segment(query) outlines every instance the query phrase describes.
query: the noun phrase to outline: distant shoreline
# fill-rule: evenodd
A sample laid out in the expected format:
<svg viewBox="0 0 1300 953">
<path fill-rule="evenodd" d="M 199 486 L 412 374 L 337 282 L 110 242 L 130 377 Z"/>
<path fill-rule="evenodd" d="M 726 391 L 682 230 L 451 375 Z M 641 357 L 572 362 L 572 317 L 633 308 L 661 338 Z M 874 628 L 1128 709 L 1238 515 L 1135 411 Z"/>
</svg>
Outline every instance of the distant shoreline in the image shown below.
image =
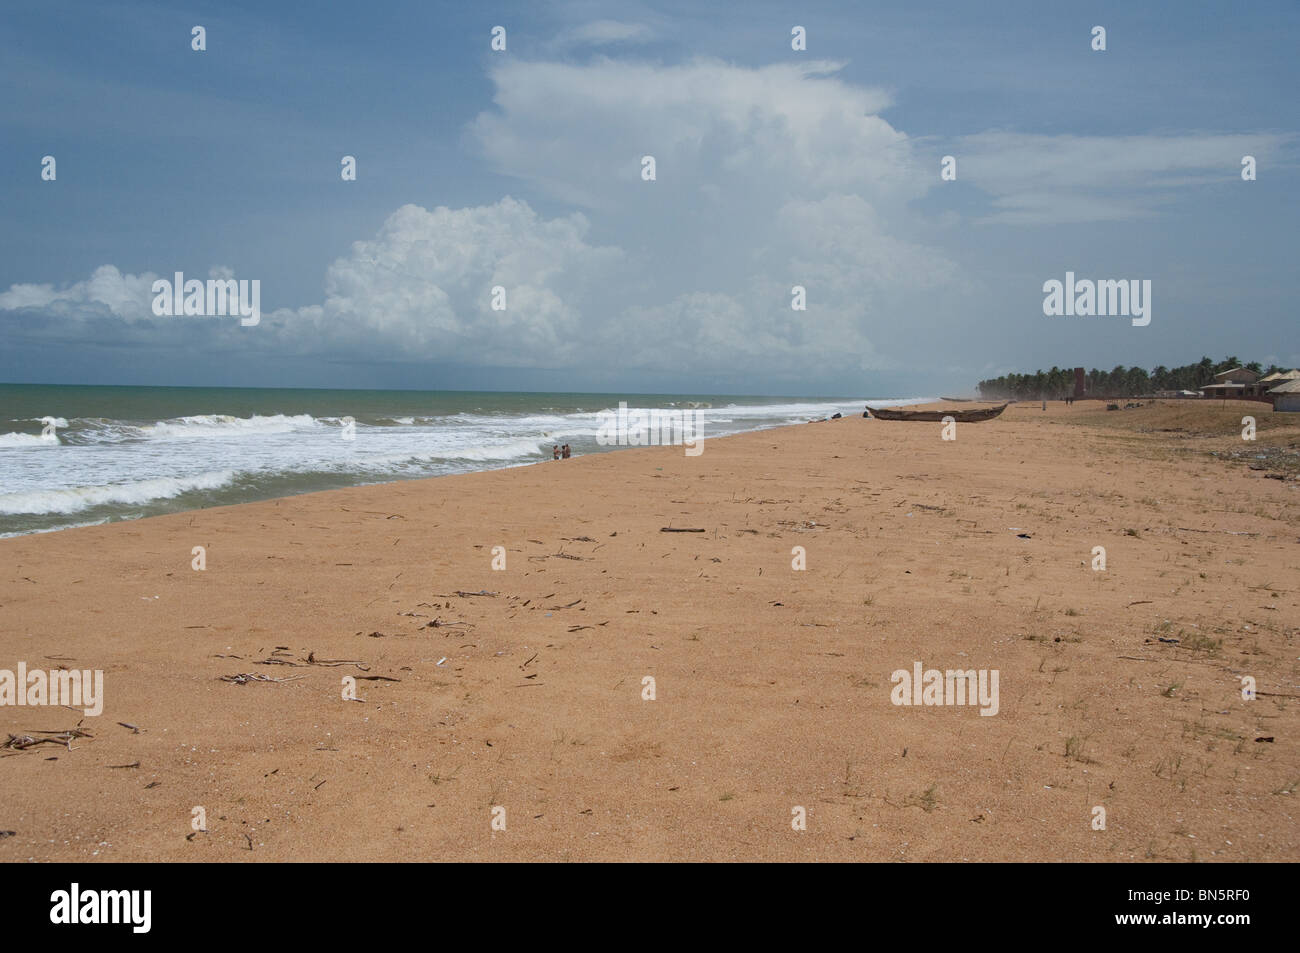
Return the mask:
<svg viewBox="0 0 1300 953">
<path fill-rule="evenodd" d="M 511 467 L 551 459 L 553 446 L 568 444 L 577 457 L 621 448 L 602 435 L 602 423 L 615 406 L 641 407 L 641 417 L 689 417 L 706 439 L 861 411 L 862 399 L 752 398 L 699 394 L 651 396 L 514 392 L 335 391 L 245 388 L 206 389 L 65 387 L 61 385 L 0 385 L 0 399 L 9 419 L 0 421 L 0 463 L 8 477 L 0 492 L 0 537 L 298 495 L 317 491 Z M 892 398 L 884 404 L 906 404 L 926 398 Z"/>
</svg>

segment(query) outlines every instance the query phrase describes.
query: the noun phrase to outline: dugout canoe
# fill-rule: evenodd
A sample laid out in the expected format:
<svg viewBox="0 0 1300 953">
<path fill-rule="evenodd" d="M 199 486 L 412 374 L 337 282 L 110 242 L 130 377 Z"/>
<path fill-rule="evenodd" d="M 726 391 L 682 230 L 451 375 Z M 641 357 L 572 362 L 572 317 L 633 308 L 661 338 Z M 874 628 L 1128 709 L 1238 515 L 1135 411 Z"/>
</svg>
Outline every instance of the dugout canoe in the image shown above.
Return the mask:
<svg viewBox="0 0 1300 953">
<path fill-rule="evenodd" d="M 980 422 L 992 419 L 1000 415 L 1008 405 L 1004 403 L 995 407 L 978 409 L 933 410 L 910 410 L 906 408 L 873 408 L 867 405 L 867 409 L 873 418 L 884 420 L 893 420 L 935 422 L 941 422 L 946 417 L 951 417 L 957 422 Z"/>
</svg>

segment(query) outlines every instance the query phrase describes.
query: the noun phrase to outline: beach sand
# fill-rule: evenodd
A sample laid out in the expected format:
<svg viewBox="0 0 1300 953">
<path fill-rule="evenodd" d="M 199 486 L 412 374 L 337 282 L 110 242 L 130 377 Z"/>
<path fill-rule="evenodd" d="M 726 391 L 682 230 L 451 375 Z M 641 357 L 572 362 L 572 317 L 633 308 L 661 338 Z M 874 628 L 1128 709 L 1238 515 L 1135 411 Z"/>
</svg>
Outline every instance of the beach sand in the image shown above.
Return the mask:
<svg viewBox="0 0 1300 953">
<path fill-rule="evenodd" d="M 0 751 L 1 861 L 599 860 L 1300 860 L 1300 707 L 1300 483 L 1248 468 L 1262 448 L 1300 445 L 1300 419 L 1257 404 L 1151 406 L 1109 414 L 1093 402 L 1073 406 L 1021 404 L 944 442 L 940 425 L 844 418 L 709 441 L 695 458 L 674 447 L 634 449 L 506 470 L 336 491 L 0 541 L 0 667 L 103 669 L 106 705 L 71 742 Z M 893 705 L 891 672 L 924 668 L 998 670 L 1000 707 Z M 0 707 L 0 735 L 71 729 L 84 716 L 64 708 Z M 1260 418 L 1258 442 L 1241 440 L 1241 415 Z M 357 702 L 342 699 L 343 676 L 356 676 Z M 1260 696 L 1243 700 L 1241 676 L 1254 677 Z M 222 682 L 245 672 L 287 681 Z M 206 547 L 206 570 L 191 568 L 193 547 Z M 805 549 L 807 570 L 792 570 L 793 547 Z M 1095 546 L 1106 548 L 1106 570 L 1091 569 Z M 493 547 L 506 547 L 506 569 L 493 570 Z M 794 808 L 806 809 L 806 831 L 793 829 Z"/>
</svg>

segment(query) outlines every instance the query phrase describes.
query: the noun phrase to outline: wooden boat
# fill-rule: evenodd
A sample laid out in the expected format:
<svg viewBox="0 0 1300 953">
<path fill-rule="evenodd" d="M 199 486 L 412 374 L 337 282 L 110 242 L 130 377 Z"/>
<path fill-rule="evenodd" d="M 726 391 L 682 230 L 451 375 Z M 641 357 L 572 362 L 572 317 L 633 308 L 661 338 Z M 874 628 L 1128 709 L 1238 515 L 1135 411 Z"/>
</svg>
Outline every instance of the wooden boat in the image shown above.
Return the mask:
<svg viewBox="0 0 1300 953">
<path fill-rule="evenodd" d="M 1000 415 L 1008 405 L 1004 403 L 995 407 L 989 408 L 962 410 L 912 410 L 905 408 L 874 408 L 866 406 L 872 417 L 883 420 L 896 420 L 934 422 L 941 422 L 946 417 L 951 417 L 957 422 L 979 422 L 992 419 Z"/>
</svg>

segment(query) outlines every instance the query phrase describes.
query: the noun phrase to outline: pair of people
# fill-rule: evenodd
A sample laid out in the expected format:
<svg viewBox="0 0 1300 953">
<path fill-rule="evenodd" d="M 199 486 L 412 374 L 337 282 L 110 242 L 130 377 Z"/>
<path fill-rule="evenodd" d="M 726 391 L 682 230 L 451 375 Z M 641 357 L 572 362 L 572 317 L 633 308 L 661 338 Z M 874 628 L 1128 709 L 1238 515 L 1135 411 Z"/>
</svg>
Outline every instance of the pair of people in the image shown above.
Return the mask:
<svg viewBox="0 0 1300 953">
<path fill-rule="evenodd" d="M 570 445 L 566 444 L 561 447 L 553 445 L 553 459 L 567 459 L 571 457 L 571 450 Z"/>
</svg>

